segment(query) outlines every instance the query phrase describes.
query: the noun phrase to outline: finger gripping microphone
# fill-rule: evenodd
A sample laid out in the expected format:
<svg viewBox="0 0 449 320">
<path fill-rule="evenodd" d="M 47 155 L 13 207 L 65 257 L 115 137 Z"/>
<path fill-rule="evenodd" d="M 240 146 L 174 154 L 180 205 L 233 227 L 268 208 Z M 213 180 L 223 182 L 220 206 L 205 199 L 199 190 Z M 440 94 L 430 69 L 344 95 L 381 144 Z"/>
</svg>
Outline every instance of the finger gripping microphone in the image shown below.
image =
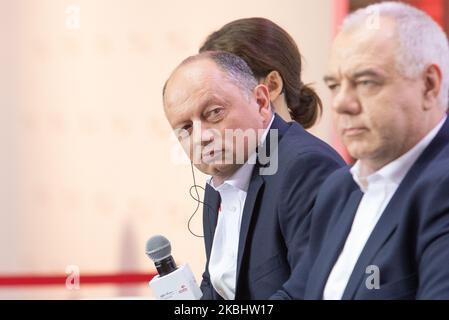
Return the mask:
<svg viewBox="0 0 449 320">
<path fill-rule="evenodd" d="M 177 267 L 175 262 L 171 254 L 171 245 L 167 238 L 160 235 L 156 235 L 149 239 L 146 244 L 146 253 L 154 263 L 158 273 L 149 283 L 149 284 L 156 296 L 160 300 L 197 300 L 201 298 L 202 293 L 188 264 Z"/>
</svg>

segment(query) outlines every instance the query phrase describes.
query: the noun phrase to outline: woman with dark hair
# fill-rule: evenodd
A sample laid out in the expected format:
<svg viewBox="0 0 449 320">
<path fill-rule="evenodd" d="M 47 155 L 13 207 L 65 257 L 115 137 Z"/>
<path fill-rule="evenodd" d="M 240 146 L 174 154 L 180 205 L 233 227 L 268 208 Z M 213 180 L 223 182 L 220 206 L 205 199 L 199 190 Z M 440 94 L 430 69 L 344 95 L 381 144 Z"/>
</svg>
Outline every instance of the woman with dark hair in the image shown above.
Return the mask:
<svg viewBox="0 0 449 320">
<path fill-rule="evenodd" d="M 315 123 L 322 111 L 322 103 L 315 91 L 301 82 L 301 55 L 295 42 L 287 32 L 270 20 L 263 18 L 247 18 L 230 22 L 217 31 L 209 35 L 199 51 L 225 51 L 233 53 L 244 59 L 260 82 L 265 84 L 268 88 L 270 93 L 270 98 L 277 113 L 286 120 L 295 120 L 306 129 L 312 127 Z"/>
</svg>

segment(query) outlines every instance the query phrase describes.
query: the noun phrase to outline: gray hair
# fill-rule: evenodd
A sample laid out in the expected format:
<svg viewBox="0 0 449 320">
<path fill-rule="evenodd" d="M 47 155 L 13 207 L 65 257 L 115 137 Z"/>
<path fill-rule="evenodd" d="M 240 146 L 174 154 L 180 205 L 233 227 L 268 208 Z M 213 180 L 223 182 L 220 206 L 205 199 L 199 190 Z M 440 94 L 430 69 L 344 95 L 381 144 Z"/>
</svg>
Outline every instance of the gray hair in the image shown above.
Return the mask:
<svg viewBox="0 0 449 320">
<path fill-rule="evenodd" d="M 202 59 L 209 59 L 215 62 L 218 67 L 225 73 L 228 79 L 241 89 L 244 94 L 249 98 L 254 89 L 259 84 L 248 64 L 241 58 L 234 54 L 223 51 L 207 51 L 187 58 L 178 66 L 178 68 L 189 63 Z M 163 95 L 165 95 L 165 91 L 168 79 L 163 89 Z"/>
<path fill-rule="evenodd" d="M 376 27 L 372 22 L 381 17 L 388 17 L 393 19 L 396 24 L 396 30 L 399 40 L 399 49 L 396 59 L 396 64 L 399 72 L 410 78 L 418 76 L 425 68 L 432 64 L 438 65 L 442 73 L 442 84 L 439 99 L 443 109 L 447 110 L 449 106 L 449 45 L 447 37 L 445 33 L 439 25 L 428 15 L 424 12 L 409 5 L 398 2 L 382 2 L 365 7 L 356 11 L 345 18 L 341 30 L 343 32 L 354 27 L 359 26 L 363 23 L 367 23 L 367 27 Z"/>
<path fill-rule="evenodd" d="M 245 61 L 241 58 L 234 54 L 228 52 L 220 51 L 210 51 L 209 54 L 211 59 L 227 74 L 228 78 L 243 90 L 246 94 L 251 94 L 254 89 L 258 84 L 258 82 L 254 74 L 251 69 Z"/>
</svg>

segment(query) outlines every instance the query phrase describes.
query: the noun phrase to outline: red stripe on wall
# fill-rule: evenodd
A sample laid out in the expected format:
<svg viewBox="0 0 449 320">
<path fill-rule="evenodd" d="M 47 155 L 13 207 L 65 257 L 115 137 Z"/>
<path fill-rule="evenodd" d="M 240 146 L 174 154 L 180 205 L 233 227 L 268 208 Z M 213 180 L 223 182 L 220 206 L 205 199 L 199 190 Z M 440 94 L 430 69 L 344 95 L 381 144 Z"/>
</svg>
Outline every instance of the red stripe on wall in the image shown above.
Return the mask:
<svg viewBox="0 0 449 320">
<path fill-rule="evenodd" d="M 349 10 L 349 0 L 333 0 L 332 3 L 332 33 L 334 37 L 338 32 L 339 28 L 345 17 L 348 14 Z"/>
<path fill-rule="evenodd" d="M 91 285 L 114 284 L 119 285 L 132 284 L 147 283 L 157 274 L 153 273 L 117 273 L 115 274 L 80 274 L 79 281 L 80 285 Z M 68 275 L 47 275 L 28 274 L 24 275 L 16 275 L 0 276 L 0 286 L 38 286 L 61 285 L 65 286 L 67 282 L 70 283 L 71 279 Z"/>
<path fill-rule="evenodd" d="M 437 22 L 443 27 L 444 27 L 444 1 L 442 0 L 408 0 L 406 2 L 426 12 Z"/>
<path fill-rule="evenodd" d="M 334 38 L 338 34 L 339 28 L 345 17 L 348 13 L 349 9 L 349 0 L 332 0 L 332 34 Z M 352 162 L 352 160 L 348 153 L 346 149 L 337 135 L 334 127 L 332 124 L 332 145 L 344 159 L 348 163 Z M 334 123 L 334 121 L 331 122 Z"/>
</svg>

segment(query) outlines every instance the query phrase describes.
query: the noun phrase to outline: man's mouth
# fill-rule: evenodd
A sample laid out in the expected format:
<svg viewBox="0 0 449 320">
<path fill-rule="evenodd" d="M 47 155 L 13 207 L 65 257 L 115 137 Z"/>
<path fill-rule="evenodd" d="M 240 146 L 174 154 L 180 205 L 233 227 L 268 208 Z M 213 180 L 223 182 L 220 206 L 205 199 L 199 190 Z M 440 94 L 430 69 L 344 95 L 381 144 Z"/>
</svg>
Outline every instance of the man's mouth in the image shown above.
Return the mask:
<svg viewBox="0 0 449 320">
<path fill-rule="evenodd" d="M 349 128 L 343 129 L 343 136 L 352 137 L 357 136 L 361 134 L 362 134 L 367 131 L 367 128 L 363 127 L 351 127 L 353 128 Z"/>
<path fill-rule="evenodd" d="M 221 159 L 222 152 L 219 150 L 210 150 L 212 151 L 203 152 L 202 155 L 202 161 L 206 163 L 216 162 L 219 159 Z"/>
</svg>

